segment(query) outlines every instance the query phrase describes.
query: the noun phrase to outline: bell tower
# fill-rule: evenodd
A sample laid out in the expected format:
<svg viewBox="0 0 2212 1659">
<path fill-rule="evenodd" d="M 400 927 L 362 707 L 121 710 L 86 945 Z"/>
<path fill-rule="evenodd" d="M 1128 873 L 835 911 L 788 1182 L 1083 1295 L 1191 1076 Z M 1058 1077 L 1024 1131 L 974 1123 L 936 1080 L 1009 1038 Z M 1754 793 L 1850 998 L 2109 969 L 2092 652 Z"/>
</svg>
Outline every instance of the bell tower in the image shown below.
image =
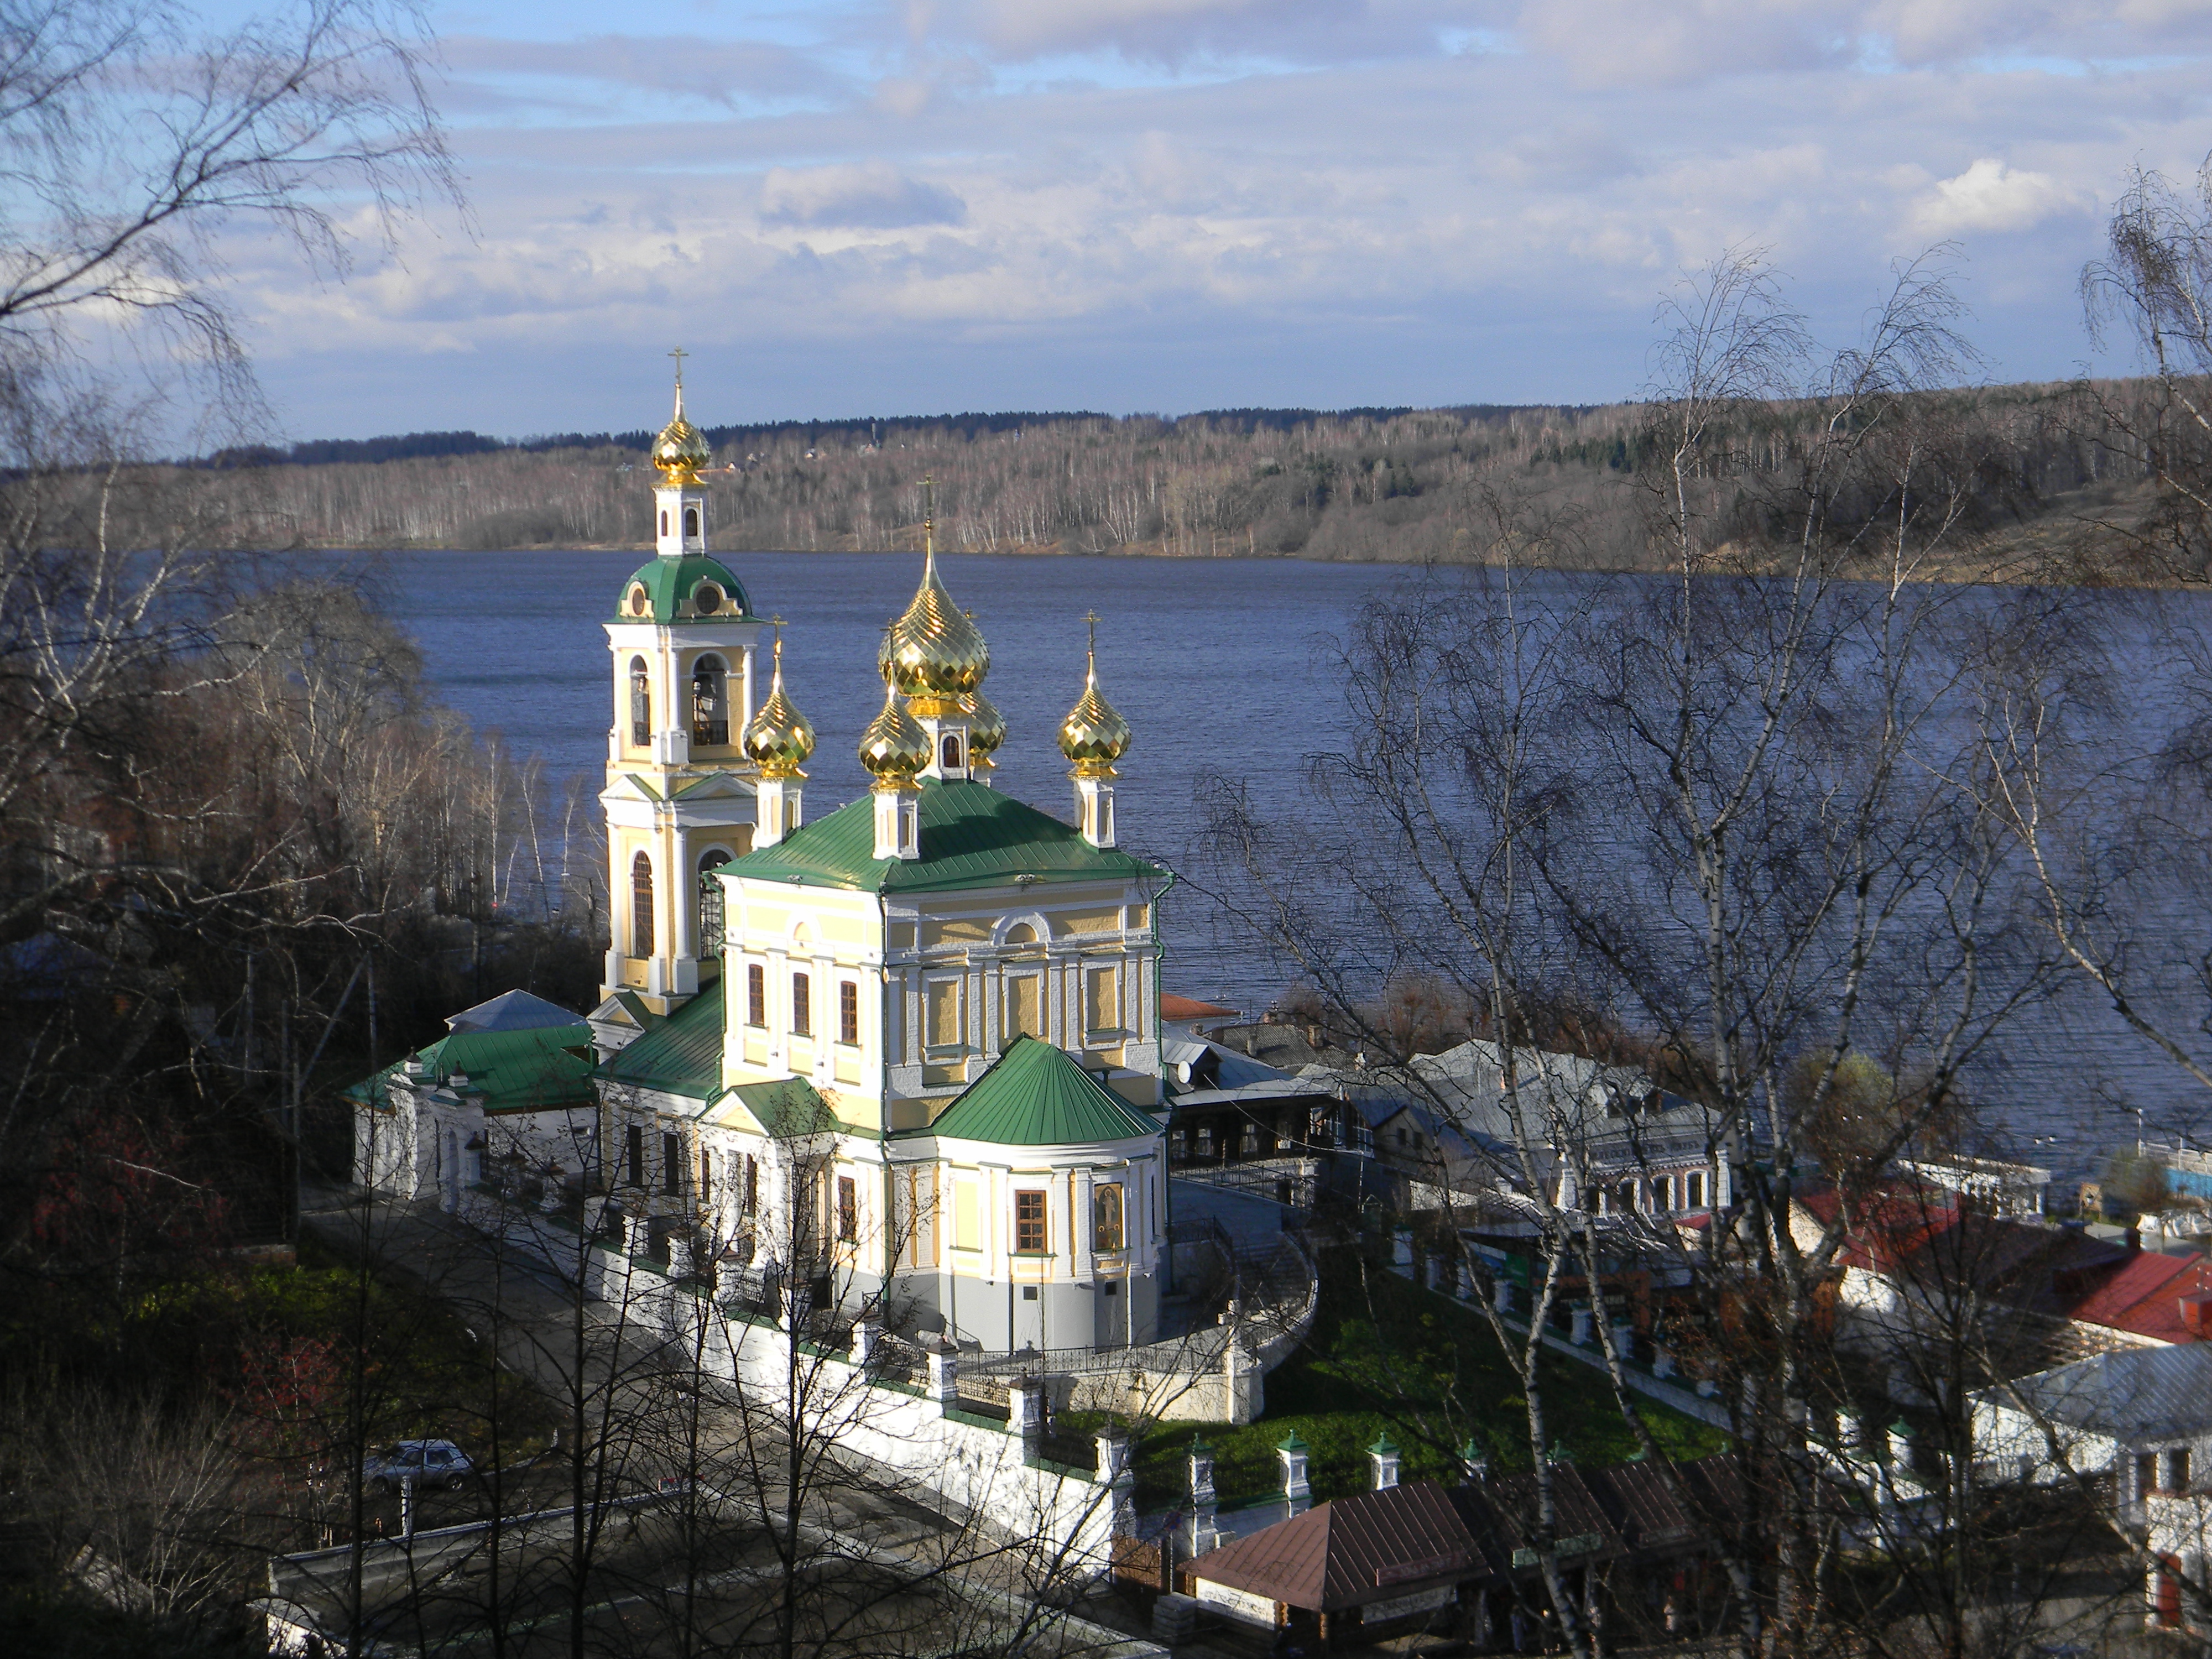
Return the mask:
<svg viewBox="0 0 2212 1659">
<path fill-rule="evenodd" d="M 713 454 L 703 434 L 685 416 L 681 350 L 677 350 L 673 417 L 653 441 L 649 457 L 661 476 L 653 490 L 655 557 L 626 580 L 608 623 L 613 713 L 604 793 L 609 853 L 608 888 L 612 941 L 605 957 L 601 998 L 629 991 L 657 1013 L 671 1012 L 720 971 L 720 887 L 702 880 L 702 872 L 750 849 L 755 833 L 759 763 L 746 754 L 745 732 L 755 716 L 755 657 L 765 630 L 737 575 L 708 552 L 708 496 L 699 474 Z"/>
</svg>

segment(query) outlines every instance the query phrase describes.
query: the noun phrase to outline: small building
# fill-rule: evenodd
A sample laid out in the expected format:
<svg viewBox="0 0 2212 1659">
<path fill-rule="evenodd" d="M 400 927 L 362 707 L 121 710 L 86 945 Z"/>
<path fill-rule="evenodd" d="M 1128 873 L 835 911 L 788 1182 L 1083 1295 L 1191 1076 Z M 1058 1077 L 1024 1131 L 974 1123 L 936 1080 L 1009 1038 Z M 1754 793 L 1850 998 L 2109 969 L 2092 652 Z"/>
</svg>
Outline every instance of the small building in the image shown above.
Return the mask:
<svg viewBox="0 0 2212 1659">
<path fill-rule="evenodd" d="M 1476 1645 L 1522 1646 L 1542 1638 L 1547 1600 L 1529 1519 L 1535 1512 L 1536 1481 L 1526 1474 L 1450 1487 L 1424 1480 L 1332 1500 L 1191 1560 L 1180 1575 L 1186 1594 L 1216 1615 L 1253 1629 L 1289 1628 L 1331 1645 L 1377 1641 L 1417 1631 L 1449 1630 Z M 1735 1510 L 1734 1474 L 1724 1458 L 1711 1458 L 1676 1469 L 1692 1503 L 1680 1502 L 1661 1471 L 1638 1463 L 1587 1471 L 1563 1462 L 1550 1468 L 1559 1563 L 1578 1605 L 1594 1589 L 1609 1601 L 1608 1628 L 1617 1639 L 1634 1638 L 1644 1621 L 1672 1634 L 1688 1629 L 1697 1565 L 1709 1540 Z"/>
<path fill-rule="evenodd" d="M 1972 1399 L 1977 1477 L 2051 1486 L 2087 1475 L 2109 1481 L 2115 1521 L 2156 1559 L 2145 1586 L 2147 1621 L 2156 1627 L 2205 1626 L 2207 1609 L 2187 1605 L 2186 1583 L 2202 1583 L 2212 1558 L 2212 1345 L 2197 1344 L 2112 1351 L 1978 1393 Z"/>
<path fill-rule="evenodd" d="M 1172 1028 L 1203 1041 L 1211 1033 L 1235 1025 L 1240 1017 L 1237 1010 L 1164 991 L 1160 997 L 1159 1011 L 1164 1036 Z"/>
<path fill-rule="evenodd" d="M 514 990 L 448 1018 L 448 1036 L 343 1091 L 355 1107 L 355 1175 L 359 1182 L 402 1200 L 435 1195 L 450 1209 L 464 1188 L 497 1179 L 507 1162 L 541 1176 L 557 1171 L 560 1179 L 581 1175 L 592 1162 L 598 1134 L 599 1102 L 592 1079 L 593 1031 L 582 1018 L 526 992 Z"/>
</svg>

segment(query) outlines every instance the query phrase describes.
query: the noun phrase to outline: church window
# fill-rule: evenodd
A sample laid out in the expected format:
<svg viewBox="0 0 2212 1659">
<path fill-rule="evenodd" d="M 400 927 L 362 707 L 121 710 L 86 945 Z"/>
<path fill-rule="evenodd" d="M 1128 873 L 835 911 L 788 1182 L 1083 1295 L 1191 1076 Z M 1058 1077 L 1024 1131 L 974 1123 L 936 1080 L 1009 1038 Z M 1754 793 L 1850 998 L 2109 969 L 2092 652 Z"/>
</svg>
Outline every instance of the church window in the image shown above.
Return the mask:
<svg viewBox="0 0 2212 1659">
<path fill-rule="evenodd" d="M 1124 1248 L 1123 1188 L 1117 1182 L 1097 1185 L 1093 1190 L 1094 1249 L 1103 1252 L 1119 1251 Z"/>
<path fill-rule="evenodd" d="M 668 534 L 669 522 L 667 512 L 664 507 L 659 514 L 659 534 L 664 538 Z"/>
<path fill-rule="evenodd" d="M 1015 1192 L 1015 1232 L 1014 1249 L 1017 1253 L 1044 1253 L 1048 1247 L 1046 1212 L 1047 1193 L 1040 1189 L 1021 1189 Z"/>
<path fill-rule="evenodd" d="M 653 887 L 651 863 L 647 853 L 637 853 L 632 864 L 631 901 L 632 956 L 649 958 L 654 951 Z"/>
<path fill-rule="evenodd" d="M 860 1040 L 860 1023 L 858 987 L 856 982 L 848 980 L 839 982 L 839 1000 L 840 1042 L 848 1045 L 856 1045 Z"/>
<path fill-rule="evenodd" d="M 728 861 L 728 853 L 717 848 L 702 854 L 699 860 L 700 956 L 718 957 L 722 951 L 725 919 L 723 888 L 711 872 Z"/>
<path fill-rule="evenodd" d="M 651 702 L 649 674 L 644 658 L 633 658 L 629 672 L 631 742 L 634 746 L 648 746 L 651 741 Z"/>
<path fill-rule="evenodd" d="M 1118 1031 L 1121 1027 L 1119 967 L 1103 967 L 1088 969 L 1085 975 L 1086 1032 L 1093 1036 Z"/>
<path fill-rule="evenodd" d="M 805 973 L 794 973 L 792 981 L 792 1017 L 791 1030 L 795 1036 L 811 1036 L 811 977 Z"/>
<path fill-rule="evenodd" d="M 709 653 L 698 658 L 691 677 L 691 740 L 696 745 L 726 746 L 730 741 L 726 666 L 720 658 Z"/>
<path fill-rule="evenodd" d="M 645 1183 L 642 1129 L 641 1126 L 632 1124 L 626 1127 L 626 1182 L 630 1186 L 641 1188 Z"/>
<path fill-rule="evenodd" d="M 633 585 L 628 597 L 628 607 L 630 614 L 635 617 L 645 616 L 648 604 L 648 596 L 645 586 L 641 583 Z"/>
<path fill-rule="evenodd" d="M 680 1137 L 674 1133 L 665 1133 L 662 1137 L 662 1167 L 664 1192 L 670 1194 L 679 1194 L 682 1189 L 683 1159 Z"/>
<path fill-rule="evenodd" d="M 857 1192 L 855 1179 L 841 1176 L 837 1180 L 837 1225 L 839 1240 L 854 1243 L 858 1237 Z"/>
<path fill-rule="evenodd" d="M 693 604 L 695 611 L 702 615 L 712 615 L 719 611 L 726 597 L 718 584 L 709 580 L 700 582 L 693 591 Z"/>
<path fill-rule="evenodd" d="M 689 539 L 697 539 L 700 533 L 700 523 L 698 509 L 695 507 L 684 508 L 684 535 Z"/>
<path fill-rule="evenodd" d="M 713 1155 L 710 1150 L 703 1146 L 700 1149 L 699 1186 L 699 1195 L 702 1202 L 711 1202 L 714 1189 L 714 1183 Z"/>
<path fill-rule="evenodd" d="M 1006 1024 L 1008 1040 L 1017 1035 L 1042 1037 L 1041 975 L 1027 974 L 1008 978 L 1006 994 Z"/>
<path fill-rule="evenodd" d="M 762 964 L 748 964 L 747 972 L 748 1010 L 747 1023 L 753 1027 L 765 1027 L 767 1024 L 765 970 Z"/>
<path fill-rule="evenodd" d="M 946 734 L 942 742 L 942 769 L 948 771 L 957 770 L 961 765 L 959 740 L 957 735 Z"/>
</svg>

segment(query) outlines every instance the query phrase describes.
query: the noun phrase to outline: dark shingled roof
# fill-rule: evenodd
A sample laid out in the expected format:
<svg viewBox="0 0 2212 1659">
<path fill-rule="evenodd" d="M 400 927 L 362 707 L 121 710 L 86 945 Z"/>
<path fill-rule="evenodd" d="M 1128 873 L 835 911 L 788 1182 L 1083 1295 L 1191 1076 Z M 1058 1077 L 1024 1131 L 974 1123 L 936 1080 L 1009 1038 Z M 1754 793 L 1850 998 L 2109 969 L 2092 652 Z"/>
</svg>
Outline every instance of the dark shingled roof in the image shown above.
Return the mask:
<svg viewBox="0 0 2212 1659">
<path fill-rule="evenodd" d="M 1309 1610 L 1334 1611 L 1406 1594 L 1425 1583 L 1487 1575 L 1491 1565 L 1450 1492 L 1437 1483 L 1423 1481 L 1334 1500 L 1194 1559 L 1188 1570 L 1194 1576 Z"/>
</svg>

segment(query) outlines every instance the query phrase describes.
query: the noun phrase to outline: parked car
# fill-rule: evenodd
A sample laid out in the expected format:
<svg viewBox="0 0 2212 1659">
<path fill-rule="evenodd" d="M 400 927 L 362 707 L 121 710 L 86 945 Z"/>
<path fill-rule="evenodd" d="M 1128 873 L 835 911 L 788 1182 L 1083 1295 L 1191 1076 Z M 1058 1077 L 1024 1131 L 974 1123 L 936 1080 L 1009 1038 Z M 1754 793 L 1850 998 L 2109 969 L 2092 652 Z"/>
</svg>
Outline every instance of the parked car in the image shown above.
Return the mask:
<svg viewBox="0 0 2212 1659">
<path fill-rule="evenodd" d="M 398 1490 L 404 1480 L 412 1478 L 418 1491 L 427 1488 L 462 1489 L 474 1472 L 472 1462 L 453 1442 L 442 1440 L 404 1440 L 393 1444 L 364 1460 L 363 1482 L 381 1493 Z"/>
</svg>

